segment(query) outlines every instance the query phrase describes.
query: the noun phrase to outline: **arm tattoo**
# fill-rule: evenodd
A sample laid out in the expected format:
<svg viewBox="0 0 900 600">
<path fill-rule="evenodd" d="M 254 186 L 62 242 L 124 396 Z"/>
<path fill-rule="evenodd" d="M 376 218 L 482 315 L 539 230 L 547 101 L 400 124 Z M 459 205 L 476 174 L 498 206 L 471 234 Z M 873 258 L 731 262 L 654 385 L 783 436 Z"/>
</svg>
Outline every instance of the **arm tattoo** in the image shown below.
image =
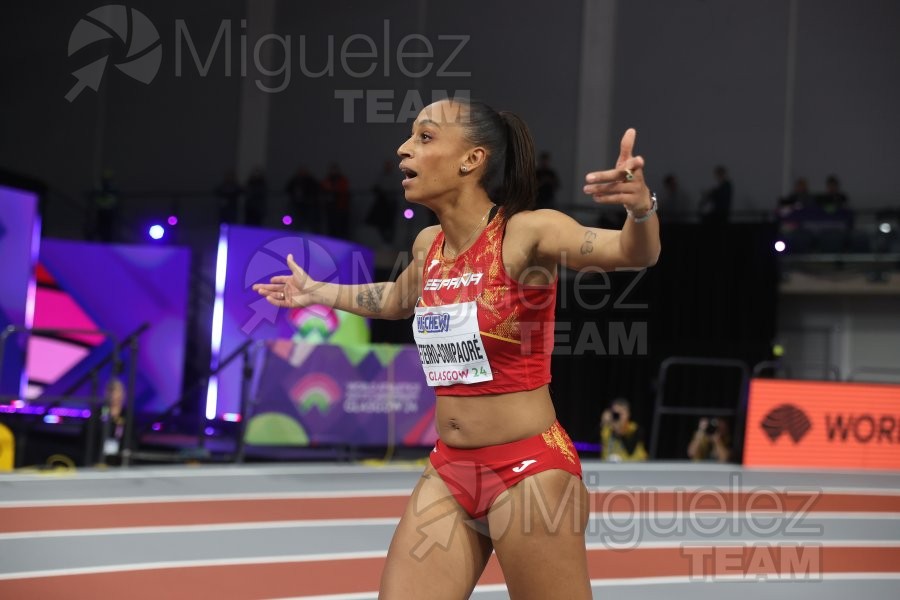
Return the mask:
<svg viewBox="0 0 900 600">
<path fill-rule="evenodd" d="M 585 232 L 584 238 L 584 242 L 580 248 L 580 252 L 583 256 L 589 254 L 593 252 L 593 241 L 596 239 L 597 235 L 595 232 L 589 230 Z"/>
<path fill-rule="evenodd" d="M 376 284 L 359 292 L 356 299 L 358 306 L 376 314 L 382 311 L 381 302 L 384 294 L 385 284 L 381 284 Z"/>
</svg>

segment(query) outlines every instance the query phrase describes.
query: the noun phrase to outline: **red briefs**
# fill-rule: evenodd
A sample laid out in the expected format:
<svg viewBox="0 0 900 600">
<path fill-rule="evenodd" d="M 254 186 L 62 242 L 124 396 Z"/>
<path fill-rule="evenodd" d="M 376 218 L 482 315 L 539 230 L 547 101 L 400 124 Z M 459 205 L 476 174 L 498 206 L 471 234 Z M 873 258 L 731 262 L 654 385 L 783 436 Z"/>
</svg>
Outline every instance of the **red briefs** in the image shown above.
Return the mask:
<svg viewBox="0 0 900 600">
<path fill-rule="evenodd" d="M 502 492 L 530 476 L 543 471 L 560 469 L 582 478 L 582 472 L 579 457 L 568 435 L 557 421 L 546 432 L 521 440 L 506 444 L 470 449 L 451 448 L 438 440 L 429 460 L 454 497 L 473 519 L 479 519 L 485 516 L 496 499 Z"/>
</svg>

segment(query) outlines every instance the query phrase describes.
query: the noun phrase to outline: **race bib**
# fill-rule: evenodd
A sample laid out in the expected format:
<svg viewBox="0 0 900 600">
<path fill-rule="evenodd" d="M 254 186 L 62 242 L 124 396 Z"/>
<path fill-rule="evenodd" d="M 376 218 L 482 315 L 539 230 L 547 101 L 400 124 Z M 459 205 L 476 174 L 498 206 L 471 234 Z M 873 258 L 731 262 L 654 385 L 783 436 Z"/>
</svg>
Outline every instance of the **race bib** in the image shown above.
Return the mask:
<svg viewBox="0 0 900 600">
<path fill-rule="evenodd" d="M 413 331 L 428 385 L 432 387 L 461 384 L 470 384 L 491 381 L 493 377 L 487 355 L 484 348 L 478 325 L 476 301 L 435 307 L 416 307 L 413 325 Z"/>
</svg>

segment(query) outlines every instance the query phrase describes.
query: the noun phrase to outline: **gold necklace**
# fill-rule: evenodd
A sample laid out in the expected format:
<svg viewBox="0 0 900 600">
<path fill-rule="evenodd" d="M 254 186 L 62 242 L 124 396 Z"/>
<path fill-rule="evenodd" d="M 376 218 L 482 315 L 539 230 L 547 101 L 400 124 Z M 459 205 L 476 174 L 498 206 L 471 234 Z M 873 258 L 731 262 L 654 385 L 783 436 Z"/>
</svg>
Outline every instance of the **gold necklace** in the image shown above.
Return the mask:
<svg viewBox="0 0 900 600">
<path fill-rule="evenodd" d="M 453 256 L 447 258 L 455 259 L 459 254 L 466 246 L 476 232 L 484 222 L 488 216 L 495 206 L 492 202 L 491 206 L 482 218 L 476 225 L 465 240 L 460 246 L 460 250 L 454 252 Z M 445 247 L 448 247 L 447 241 L 445 235 Z"/>
</svg>

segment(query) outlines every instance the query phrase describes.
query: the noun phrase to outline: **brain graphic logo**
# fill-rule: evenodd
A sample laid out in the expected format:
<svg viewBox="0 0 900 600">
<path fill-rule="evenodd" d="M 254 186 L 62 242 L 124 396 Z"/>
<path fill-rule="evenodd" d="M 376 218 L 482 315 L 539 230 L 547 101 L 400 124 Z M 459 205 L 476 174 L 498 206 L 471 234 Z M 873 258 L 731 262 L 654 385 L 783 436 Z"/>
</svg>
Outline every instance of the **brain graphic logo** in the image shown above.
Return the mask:
<svg viewBox="0 0 900 600">
<path fill-rule="evenodd" d="M 798 443 L 805 436 L 812 426 L 811 422 L 806 414 L 799 408 L 790 404 L 783 404 L 772 409 L 763 419 L 761 427 L 773 443 L 783 434 L 787 433 L 794 443 Z"/>
<path fill-rule="evenodd" d="M 148 18 L 139 11 L 120 5 L 107 5 L 93 10 L 78 21 L 70 36 L 68 47 L 68 57 L 87 47 L 106 40 L 119 40 L 122 51 L 115 51 L 113 66 L 130 77 L 148 85 L 155 77 L 161 64 L 162 48 L 158 32 Z M 97 91 L 107 66 L 111 59 L 110 54 L 105 54 L 71 73 L 78 80 L 65 97 L 70 103 L 86 88 Z M 108 51 L 113 52 L 116 48 L 111 44 L 107 44 Z"/>
</svg>

